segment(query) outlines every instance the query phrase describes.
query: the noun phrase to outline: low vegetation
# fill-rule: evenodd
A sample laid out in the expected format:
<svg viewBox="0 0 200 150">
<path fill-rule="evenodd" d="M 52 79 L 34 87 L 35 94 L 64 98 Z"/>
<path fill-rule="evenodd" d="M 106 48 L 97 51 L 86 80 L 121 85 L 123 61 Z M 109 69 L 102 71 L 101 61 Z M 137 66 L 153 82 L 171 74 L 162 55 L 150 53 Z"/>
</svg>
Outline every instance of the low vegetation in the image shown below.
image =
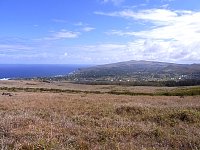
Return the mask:
<svg viewBox="0 0 200 150">
<path fill-rule="evenodd" d="M 152 149 L 163 150 L 196 150 L 200 149 L 200 108 L 199 87 L 189 87 L 158 90 L 154 92 L 146 92 L 143 90 L 135 92 L 122 89 L 126 87 L 110 89 L 112 87 L 104 87 L 107 91 L 100 90 L 94 91 L 83 91 L 76 89 L 33 88 L 29 87 L 24 88 L 18 87 L 0 87 L 0 149 L 5 150 L 10 150 L 14 149 L 23 150 L 38 150 L 42 149 L 47 150 L 73 150 L 80 149 L 85 150 L 90 149 L 103 150 L 111 149 L 116 150 L 139 149 L 154 150 Z"/>
<path fill-rule="evenodd" d="M 52 78 L 52 80 L 61 80 L 65 79 L 70 81 L 74 83 L 80 84 L 97 85 L 116 85 L 133 86 L 154 86 L 161 87 L 165 86 L 167 87 L 190 86 L 199 86 L 200 84 L 200 79 L 192 79 L 176 80 L 170 80 L 164 81 L 160 80 L 156 81 L 143 81 L 145 80 L 139 81 L 125 81 L 127 80 L 119 81 L 112 81 L 102 80 L 98 81 L 97 79 L 93 78 L 92 78 L 88 80 L 83 79 L 85 78 L 78 80 L 80 81 L 73 81 L 72 79 L 65 77 L 61 78 Z M 118 79 L 122 79 L 125 77 L 121 77 Z"/>
<path fill-rule="evenodd" d="M 176 88 L 173 90 L 164 91 L 160 92 L 150 93 L 129 91 L 127 90 L 123 90 L 123 88 L 122 86 L 122 90 L 118 91 L 119 90 L 112 90 L 105 92 L 98 90 L 100 91 L 87 91 L 83 90 L 69 89 L 64 89 L 46 88 L 32 88 L 10 87 L 0 87 L 0 90 L 4 90 L 12 92 L 24 91 L 27 92 L 45 92 L 62 93 L 60 92 L 67 93 L 77 93 L 94 94 L 105 94 L 122 95 L 130 95 L 134 96 L 139 95 L 159 96 L 191 96 L 200 95 L 200 86 L 196 86 L 196 87 Z"/>
</svg>

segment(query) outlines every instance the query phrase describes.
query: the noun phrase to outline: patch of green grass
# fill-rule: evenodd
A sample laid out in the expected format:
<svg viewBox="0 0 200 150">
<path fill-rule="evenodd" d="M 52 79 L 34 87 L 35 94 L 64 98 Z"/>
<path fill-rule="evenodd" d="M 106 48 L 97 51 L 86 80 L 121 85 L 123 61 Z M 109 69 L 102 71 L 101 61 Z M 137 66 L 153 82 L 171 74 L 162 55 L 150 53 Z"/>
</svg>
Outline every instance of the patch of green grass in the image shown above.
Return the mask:
<svg viewBox="0 0 200 150">
<path fill-rule="evenodd" d="M 137 96 L 141 95 L 148 96 L 154 96 L 154 94 L 152 93 L 146 93 L 138 92 L 124 91 L 110 91 L 105 93 L 108 93 L 106 94 L 120 95 L 124 95 Z"/>
<path fill-rule="evenodd" d="M 157 93 L 157 95 L 170 96 L 189 96 L 200 95 L 200 87 L 198 86 L 199 87 L 185 88 L 177 88 L 173 90 L 170 91 Z"/>
</svg>

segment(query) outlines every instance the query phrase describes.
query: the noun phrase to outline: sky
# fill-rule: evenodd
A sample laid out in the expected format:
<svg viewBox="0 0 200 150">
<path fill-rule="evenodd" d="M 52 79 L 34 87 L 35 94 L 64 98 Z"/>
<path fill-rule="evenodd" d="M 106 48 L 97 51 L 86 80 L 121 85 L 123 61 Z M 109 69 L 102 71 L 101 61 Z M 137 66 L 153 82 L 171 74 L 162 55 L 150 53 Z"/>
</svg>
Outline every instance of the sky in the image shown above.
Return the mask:
<svg viewBox="0 0 200 150">
<path fill-rule="evenodd" d="M 142 60 L 166 62 L 181 63 L 200 63 L 200 0 L 0 0 L 0 64 L 105 64 L 123 61 L 136 60 Z"/>
</svg>

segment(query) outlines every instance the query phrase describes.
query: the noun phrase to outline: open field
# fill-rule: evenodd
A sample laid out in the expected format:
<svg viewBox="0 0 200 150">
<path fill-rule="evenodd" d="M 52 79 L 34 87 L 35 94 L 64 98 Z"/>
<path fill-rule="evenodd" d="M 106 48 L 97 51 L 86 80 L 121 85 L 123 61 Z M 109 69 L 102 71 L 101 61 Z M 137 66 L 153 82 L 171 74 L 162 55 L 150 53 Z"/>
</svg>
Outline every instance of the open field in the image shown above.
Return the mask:
<svg viewBox="0 0 200 150">
<path fill-rule="evenodd" d="M 7 87 L 26 88 L 39 88 L 58 89 L 68 89 L 72 90 L 91 91 L 99 91 L 103 92 L 114 91 L 129 91 L 140 92 L 142 91 L 146 93 L 153 93 L 160 90 L 170 90 L 175 88 L 173 87 L 150 87 L 152 88 L 141 86 L 127 86 L 109 85 L 94 85 L 76 84 L 68 83 L 70 82 L 61 81 L 55 82 L 57 81 L 50 81 L 50 82 L 34 80 L 30 81 L 20 80 L 9 80 L 7 81 L 0 81 L 0 87 Z"/>
<path fill-rule="evenodd" d="M 150 150 L 157 149 L 161 150 L 169 149 L 196 150 L 200 149 L 200 100 L 199 87 L 170 88 L 166 87 L 134 87 L 110 85 L 81 85 L 64 82 L 54 82 L 50 83 L 35 81 L 0 81 L 0 149 L 21 149 L 26 150 L 39 149 L 54 149 L 59 150 L 70 149 L 120 149 L 124 150 L 131 149 L 145 149 Z"/>
</svg>

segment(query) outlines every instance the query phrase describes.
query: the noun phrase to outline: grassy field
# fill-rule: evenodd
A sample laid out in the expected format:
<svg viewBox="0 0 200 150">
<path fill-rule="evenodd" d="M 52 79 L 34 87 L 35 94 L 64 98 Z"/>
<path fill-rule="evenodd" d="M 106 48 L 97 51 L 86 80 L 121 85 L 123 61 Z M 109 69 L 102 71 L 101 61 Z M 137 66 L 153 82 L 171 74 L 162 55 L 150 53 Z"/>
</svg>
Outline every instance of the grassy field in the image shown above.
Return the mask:
<svg viewBox="0 0 200 150">
<path fill-rule="evenodd" d="M 38 150 L 42 149 L 51 150 L 79 149 L 114 150 L 140 149 L 153 150 L 153 149 L 164 150 L 169 149 L 196 150 L 200 150 L 200 98 L 199 93 L 200 87 L 184 87 L 180 88 L 152 87 L 133 87 L 105 85 L 74 85 L 70 83 L 60 82 L 46 83 L 35 81 L 0 81 L 0 149 L 5 149 Z"/>
</svg>

